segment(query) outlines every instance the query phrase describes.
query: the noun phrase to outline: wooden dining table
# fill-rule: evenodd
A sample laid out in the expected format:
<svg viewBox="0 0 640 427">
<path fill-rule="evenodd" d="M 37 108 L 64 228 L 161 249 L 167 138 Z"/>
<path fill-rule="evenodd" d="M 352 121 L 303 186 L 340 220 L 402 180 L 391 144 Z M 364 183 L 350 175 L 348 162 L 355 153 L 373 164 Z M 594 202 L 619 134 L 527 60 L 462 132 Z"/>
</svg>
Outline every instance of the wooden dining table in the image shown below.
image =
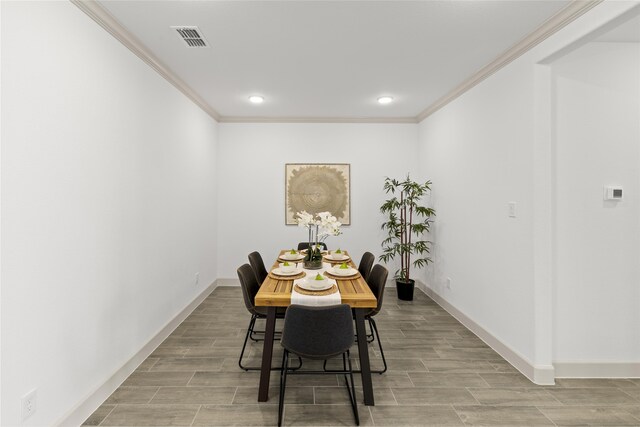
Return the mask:
<svg viewBox="0 0 640 427">
<path fill-rule="evenodd" d="M 360 274 L 352 278 L 335 278 L 340 294 L 342 303 L 351 306 L 355 313 L 357 342 L 365 405 L 374 406 L 374 398 L 364 316 L 369 311 L 377 306 L 376 297 Z M 268 398 L 277 307 L 288 307 L 291 303 L 291 296 L 294 280 L 284 277 L 276 277 L 269 274 L 262 284 L 255 297 L 255 306 L 267 307 L 267 313 L 264 344 L 262 355 L 258 402 L 266 402 Z M 352 267 L 357 268 L 350 257 L 348 263 Z M 272 269 L 280 266 L 277 258 Z M 324 262 L 336 263 L 340 261 L 332 261 L 324 259 Z M 287 252 L 283 249 L 278 257 Z"/>
</svg>

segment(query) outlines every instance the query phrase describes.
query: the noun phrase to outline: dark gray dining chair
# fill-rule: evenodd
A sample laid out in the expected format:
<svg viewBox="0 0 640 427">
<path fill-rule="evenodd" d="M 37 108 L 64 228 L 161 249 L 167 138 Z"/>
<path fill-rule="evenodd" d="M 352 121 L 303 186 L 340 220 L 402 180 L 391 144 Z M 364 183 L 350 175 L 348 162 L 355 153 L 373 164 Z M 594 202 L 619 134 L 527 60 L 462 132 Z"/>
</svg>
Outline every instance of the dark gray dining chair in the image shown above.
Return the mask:
<svg viewBox="0 0 640 427">
<path fill-rule="evenodd" d="M 300 251 L 301 250 L 305 250 L 309 248 L 309 242 L 300 242 L 298 245 L 297 249 Z M 323 250 L 327 250 L 327 246 L 325 242 L 319 242 L 318 244 L 322 249 Z"/>
<path fill-rule="evenodd" d="M 246 308 L 251 315 L 251 317 L 243 345 L 238 362 L 239 366 L 246 371 L 253 370 L 259 370 L 259 367 L 247 367 L 242 364 L 243 357 L 249 337 L 251 336 L 254 341 L 258 340 L 253 338 L 254 333 L 258 333 L 262 331 L 255 331 L 255 325 L 257 318 L 266 319 L 266 309 L 261 307 L 256 307 L 254 301 L 256 295 L 260 287 L 253 269 L 249 264 L 244 264 L 236 270 L 240 281 L 243 297 Z"/>
<path fill-rule="evenodd" d="M 387 363 L 385 358 L 376 323 L 374 317 L 381 311 L 386 283 L 388 275 L 388 270 L 380 264 L 376 264 L 371 271 L 367 283 L 377 299 L 377 306 L 365 314 L 365 318 L 369 323 L 372 334 L 370 343 L 374 339 L 373 335 L 375 334 L 375 339 L 377 339 L 384 367 L 382 370 L 371 370 L 372 373 L 377 373 L 381 374 L 387 371 Z"/>
<path fill-rule="evenodd" d="M 266 319 L 266 307 L 257 307 L 255 304 L 255 297 L 260 287 L 253 270 L 249 264 L 243 264 L 237 271 L 241 286 L 244 302 L 247 309 L 251 315 L 251 319 L 248 327 L 243 345 L 238 362 L 239 367 L 245 371 L 254 370 L 260 370 L 260 367 L 250 367 L 242 365 L 242 360 L 249 337 L 254 341 L 260 341 L 261 339 L 255 337 L 255 334 L 264 334 L 265 331 L 255 330 L 255 324 L 258 319 Z M 287 308 L 283 307 L 276 310 L 276 318 L 283 319 Z M 301 366 L 302 361 L 300 359 L 300 365 L 296 369 Z M 280 334 L 277 330 L 275 334 Z"/>
<path fill-rule="evenodd" d="M 260 286 L 253 270 L 249 264 L 243 264 L 238 270 L 238 279 L 240 279 L 240 286 L 242 289 L 242 297 L 244 300 L 244 304 L 248 311 L 251 315 L 251 319 L 247 328 L 247 333 L 244 338 L 244 344 L 242 344 L 242 350 L 238 359 L 238 366 L 246 371 L 259 371 L 261 367 L 255 366 L 244 366 L 242 363 L 242 357 L 247 346 L 247 342 L 250 338 L 254 341 L 260 341 L 260 339 L 255 337 L 255 333 L 264 335 L 264 331 L 259 331 L 255 330 L 256 320 L 267 318 L 267 307 L 256 307 L 255 302 L 255 298 Z M 276 318 L 284 319 L 284 314 L 286 309 L 279 309 L 276 313 Z"/>
<path fill-rule="evenodd" d="M 336 372 L 344 374 L 347 389 L 355 418 L 356 424 L 360 425 L 353 378 L 353 371 L 349 354 L 349 349 L 354 343 L 354 332 L 351 307 L 346 304 L 318 307 L 312 306 L 290 305 L 286 313 L 281 340 L 281 344 L 284 349 L 281 372 L 278 420 L 278 426 L 282 426 L 282 419 L 287 376 L 293 374 L 324 374 L 335 375 Z M 290 353 L 306 359 L 325 360 L 342 355 L 343 371 L 295 371 L 289 368 L 289 357 Z"/>
<path fill-rule="evenodd" d="M 362 276 L 365 281 L 367 281 L 371 272 L 372 267 L 375 261 L 375 256 L 370 252 L 365 252 L 362 257 L 358 266 L 358 270 Z"/>
<path fill-rule="evenodd" d="M 377 306 L 365 313 L 364 317 L 366 321 L 368 321 L 371 333 L 366 335 L 367 342 L 370 343 L 377 339 L 384 368 L 381 370 L 371 370 L 371 373 L 375 373 L 382 374 L 387 371 L 387 363 L 379 336 L 377 326 L 373 317 L 379 313 L 381 309 L 383 301 L 385 287 L 388 276 L 388 270 L 380 264 L 376 264 L 372 269 L 367 282 L 368 285 L 375 296 L 377 301 Z M 335 373 L 336 371 L 332 369 L 327 369 L 327 364 L 325 360 L 323 367 L 325 372 L 330 372 Z M 360 372 L 358 369 L 353 372 Z"/>
<path fill-rule="evenodd" d="M 267 277 L 268 273 L 266 269 L 262 258 L 259 252 L 255 251 L 248 255 L 248 259 L 251 266 L 256 277 L 258 284 L 261 285 Z"/>
</svg>

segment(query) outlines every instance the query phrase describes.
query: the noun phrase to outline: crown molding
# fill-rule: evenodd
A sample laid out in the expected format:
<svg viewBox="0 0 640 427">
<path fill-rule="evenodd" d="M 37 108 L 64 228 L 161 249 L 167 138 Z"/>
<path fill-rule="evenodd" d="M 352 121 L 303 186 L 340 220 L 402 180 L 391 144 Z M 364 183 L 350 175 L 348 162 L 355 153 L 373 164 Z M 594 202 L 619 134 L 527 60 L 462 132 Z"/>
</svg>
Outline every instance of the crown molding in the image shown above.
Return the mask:
<svg viewBox="0 0 640 427">
<path fill-rule="evenodd" d="M 405 124 L 407 123 L 414 124 L 418 123 L 415 117 L 285 117 L 264 117 L 256 116 L 252 117 L 236 116 L 222 116 L 219 121 L 222 123 L 370 123 L 393 124 Z"/>
<path fill-rule="evenodd" d="M 602 2 L 604 0 L 573 0 L 570 4 L 548 19 L 535 30 L 499 56 L 491 62 L 483 67 L 444 96 L 440 98 L 416 116 L 416 122 L 420 122 L 481 82 L 519 57 L 570 23 L 588 11 Z"/>
<path fill-rule="evenodd" d="M 69 0 L 75 5 L 137 56 L 146 63 L 165 79 L 179 90 L 188 98 L 214 119 L 219 121 L 221 117 L 219 113 L 215 110 L 169 68 L 165 65 L 145 46 L 132 34 L 114 18 L 111 14 L 94 0 Z"/>
</svg>

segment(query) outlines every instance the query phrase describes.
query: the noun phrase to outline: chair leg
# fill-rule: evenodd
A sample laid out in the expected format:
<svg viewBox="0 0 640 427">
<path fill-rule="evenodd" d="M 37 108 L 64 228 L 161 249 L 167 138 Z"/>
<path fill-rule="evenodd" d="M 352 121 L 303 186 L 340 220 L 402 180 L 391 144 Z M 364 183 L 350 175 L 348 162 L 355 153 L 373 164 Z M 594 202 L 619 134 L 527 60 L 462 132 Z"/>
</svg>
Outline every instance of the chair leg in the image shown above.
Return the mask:
<svg viewBox="0 0 640 427">
<path fill-rule="evenodd" d="M 258 342 L 264 339 L 262 339 L 254 338 L 254 334 L 256 334 L 256 332 L 254 330 L 253 326 L 255 326 L 255 321 L 257 320 L 257 316 L 253 315 L 254 319 L 253 324 L 251 328 L 249 337 L 252 341 L 257 342 Z M 263 332 L 262 332 L 263 334 L 265 333 Z"/>
<path fill-rule="evenodd" d="M 290 368 L 291 371 L 295 371 L 301 368 L 303 363 L 302 358 L 299 356 L 297 356 L 299 361 L 299 365 L 296 367 L 294 367 Z"/>
<path fill-rule="evenodd" d="M 378 342 L 380 351 L 382 357 L 384 368 L 383 370 L 377 371 L 373 370 L 370 372 L 375 373 L 384 374 L 387 370 L 387 365 L 386 358 L 385 358 L 383 350 L 378 331 L 377 326 L 374 319 L 373 318 L 369 318 Z"/>
<path fill-rule="evenodd" d="M 367 343 L 372 343 L 375 339 L 373 328 L 371 325 L 371 318 L 367 318 L 367 319 L 369 322 L 370 328 L 369 328 L 371 332 L 366 334 L 366 339 Z M 356 344 L 358 340 L 357 337 L 358 336 L 355 336 L 355 340 Z"/>
<path fill-rule="evenodd" d="M 347 381 L 347 377 L 345 374 L 345 380 L 347 384 L 347 389 L 349 394 L 350 400 L 356 423 L 356 425 L 359 425 L 359 417 L 357 405 L 357 401 L 355 391 L 355 385 L 353 375 L 353 371 L 349 352 L 347 349 L 346 355 L 346 359 L 348 362 L 348 374 L 350 378 L 351 388 L 349 388 L 349 381 Z M 343 365 L 346 372 L 347 368 L 345 362 L 345 354 L 343 354 Z"/>
<path fill-rule="evenodd" d="M 348 375 L 347 368 L 346 357 L 346 353 L 344 353 L 342 354 L 343 366 L 343 371 L 346 384 L 347 388 L 348 391 L 349 389 Z M 325 358 L 325 362 L 326 364 L 326 360 Z"/>
<path fill-rule="evenodd" d="M 354 415 L 356 424 L 359 426 L 359 416 L 355 388 L 355 384 L 353 376 L 353 369 L 348 349 L 346 352 L 342 354 L 343 366 L 343 371 L 335 371 L 336 372 L 344 374 L 345 379 L 345 383 Z M 289 367 L 289 351 L 284 348 L 280 377 L 280 391 L 279 402 L 278 425 L 280 427 L 282 425 L 283 417 L 283 412 L 285 395 L 287 374 L 295 370 Z M 305 371 L 301 373 L 318 374 L 322 374 L 325 372 L 319 371 Z M 335 372 L 333 371 L 326 371 L 329 372 Z"/>
<path fill-rule="evenodd" d="M 246 371 L 260 371 L 261 367 L 257 366 L 251 367 L 244 366 L 242 363 L 243 356 L 245 351 L 248 340 L 253 332 L 257 318 L 254 314 L 251 319 L 247 332 L 238 362 L 239 367 Z M 300 369 L 302 366 L 302 359 L 298 356 L 299 361 L 299 365 L 291 368 L 289 368 L 293 371 Z M 254 339 L 254 341 L 260 341 L 255 339 Z M 274 369 L 279 369 L 277 368 L 271 368 Z"/>
<path fill-rule="evenodd" d="M 285 349 L 283 353 L 282 365 L 281 368 L 279 398 L 278 426 L 280 427 L 282 425 L 283 411 L 285 394 L 286 384 L 286 378 L 288 366 L 288 351 Z"/>
<path fill-rule="evenodd" d="M 238 362 L 240 368 L 248 372 L 251 368 L 246 367 L 242 365 L 242 359 L 246 348 L 247 342 L 249 338 L 252 333 L 256 320 L 256 316 L 252 315 L 247 331 L 244 342 Z"/>
<path fill-rule="evenodd" d="M 266 331 L 262 330 L 257 331 L 253 328 L 249 337 L 252 341 L 257 342 L 264 341 L 264 336 L 265 332 Z M 279 331 L 275 331 L 274 334 L 274 339 L 279 339 L 281 332 Z M 260 337 L 256 337 L 257 334 Z M 254 323 L 254 327 L 255 329 L 255 324 Z M 257 316 L 256 319 L 257 321 Z"/>
</svg>

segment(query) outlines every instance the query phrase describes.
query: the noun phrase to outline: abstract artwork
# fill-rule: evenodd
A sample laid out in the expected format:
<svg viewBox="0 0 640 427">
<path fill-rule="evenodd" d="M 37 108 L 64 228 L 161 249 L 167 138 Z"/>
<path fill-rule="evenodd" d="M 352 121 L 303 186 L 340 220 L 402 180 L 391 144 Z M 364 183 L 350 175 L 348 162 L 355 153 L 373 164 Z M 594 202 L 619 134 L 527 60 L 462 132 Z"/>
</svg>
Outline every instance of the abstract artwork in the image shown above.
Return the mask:
<svg viewBox="0 0 640 427">
<path fill-rule="evenodd" d="M 326 211 L 331 212 L 343 225 L 350 225 L 350 164 L 285 164 L 285 193 L 286 225 L 297 225 L 294 217 L 296 213 L 303 210 L 313 214 Z"/>
</svg>

